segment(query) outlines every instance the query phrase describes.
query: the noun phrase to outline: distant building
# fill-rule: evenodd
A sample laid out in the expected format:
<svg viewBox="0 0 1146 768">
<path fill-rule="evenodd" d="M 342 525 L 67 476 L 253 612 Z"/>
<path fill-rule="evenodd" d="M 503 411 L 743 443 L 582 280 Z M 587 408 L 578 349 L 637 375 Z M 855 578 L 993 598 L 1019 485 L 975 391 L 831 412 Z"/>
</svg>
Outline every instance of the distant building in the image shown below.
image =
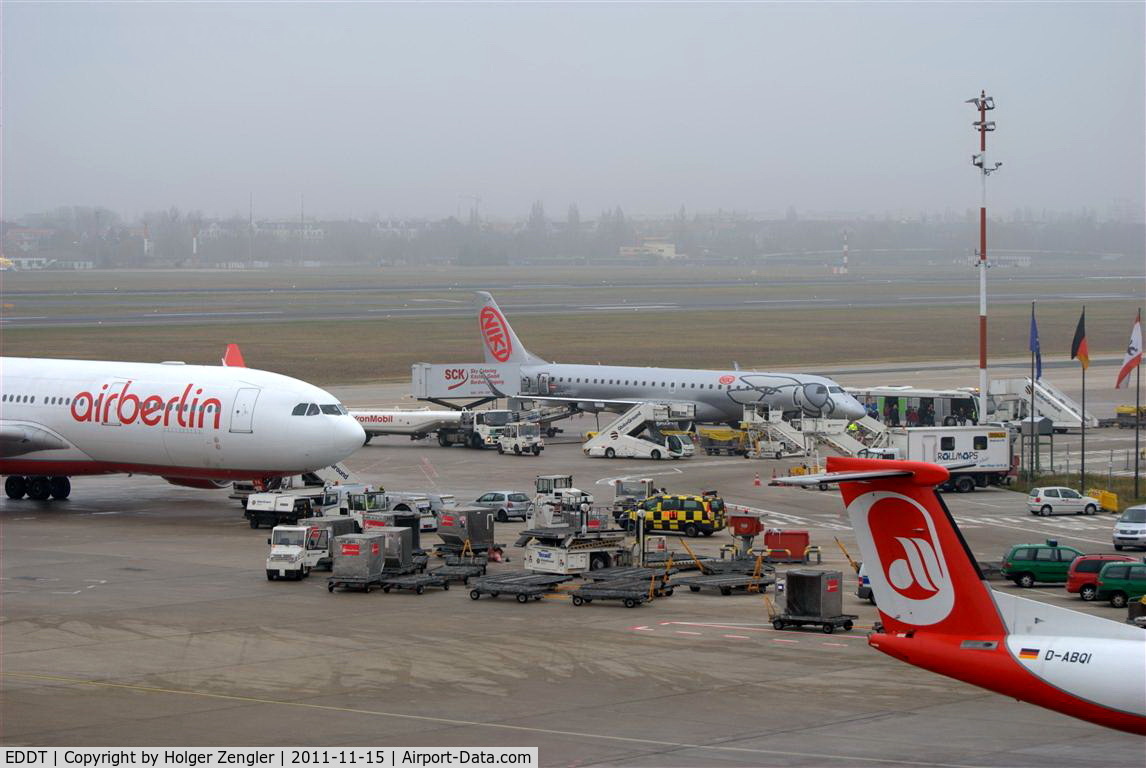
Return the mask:
<svg viewBox="0 0 1146 768">
<path fill-rule="evenodd" d="M 651 237 L 642 239 L 642 244 L 638 246 L 623 246 L 618 249 L 618 256 L 623 260 L 638 260 L 645 261 L 654 260 L 669 261 L 681 258 L 682 254 L 678 254 L 675 247 L 675 243 L 665 238 L 655 238 Z"/>
</svg>

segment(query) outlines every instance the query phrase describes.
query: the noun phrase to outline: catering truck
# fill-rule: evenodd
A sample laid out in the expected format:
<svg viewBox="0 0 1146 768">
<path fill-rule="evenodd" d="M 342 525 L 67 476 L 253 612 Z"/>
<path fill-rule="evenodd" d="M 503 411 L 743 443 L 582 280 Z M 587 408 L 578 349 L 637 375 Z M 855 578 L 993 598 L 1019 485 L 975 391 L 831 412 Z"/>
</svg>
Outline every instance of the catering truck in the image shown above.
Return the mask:
<svg viewBox="0 0 1146 768">
<path fill-rule="evenodd" d="M 969 465 L 951 470 L 950 481 L 940 490 L 954 490 L 961 493 L 973 491 L 977 487 L 1006 484 L 1012 481 L 1017 461 L 1013 451 L 1013 436 L 1007 428 L 993 426 L 954 426 L 950 427 L 920 427 L 888 430 L 889 446 L 882 448 L 867 448 L 859 452 L 860 457 L 921 461 L 947 465 L 958 464 Z"/>
</svg>

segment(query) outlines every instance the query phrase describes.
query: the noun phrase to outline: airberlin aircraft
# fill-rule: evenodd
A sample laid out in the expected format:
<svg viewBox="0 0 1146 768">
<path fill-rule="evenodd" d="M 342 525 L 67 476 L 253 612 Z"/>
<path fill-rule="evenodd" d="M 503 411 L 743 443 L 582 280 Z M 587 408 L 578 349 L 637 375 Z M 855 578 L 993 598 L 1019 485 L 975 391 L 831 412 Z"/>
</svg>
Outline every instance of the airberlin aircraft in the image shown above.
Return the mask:
<svg viewBox="0 0 1146 768">
<path fill-rule="evenodd" d="M 883 627 L 869 636 L 869 644 L 894 658 L 992 691 L 1114 729 L 1146 736 L 1146 632 L 1137 627 L 992 590 L 935 487 L 946 482 L 950 473 L 942 466 L 918 462 L 828 457 L 826 474 L 777 480 L 776 484 L 797 485 L 838 482 L 863 558 Z"/>
<path fill-rule="evenodd" d="M 325 467 L 344 459 L 364 443 L 364 430 L 332 395 L 301 380 L 244 367 L 237 348 L 231 346 L 222 366 L 13 358 L 0 359 L 0 473 L 6 476 L 5 490 L 9 498 L 65 499 L 71 491 L 70 476 L 121 473 L 157 474 L 175 485 L 206 488 L 220 487 L 236 479 L 263 479 L 297 474 Z"/>
<path fill-rule="evenodd" d="M 485 363 L 517 363 L 520 367 L 521 386 L 518 394 L 544 401 L 575 403 L 580 410 L 592 412 L 605 410 L 622 412 L 641 402 L 681 402 L 695 404 L 696 420 L 704 422 L 741 422 L 744 405 L 765 405 L 774 409 L 812 417 L 857 420 L 866 415 L 863 406 L 831 379 L 807 374 L 567 364 L 547 362 L 526 350 L 489 292 L 478 292 L 478 322 L 485 348 Z M 508 393 L 494 391 L 497 397 Z"/>
</svg>

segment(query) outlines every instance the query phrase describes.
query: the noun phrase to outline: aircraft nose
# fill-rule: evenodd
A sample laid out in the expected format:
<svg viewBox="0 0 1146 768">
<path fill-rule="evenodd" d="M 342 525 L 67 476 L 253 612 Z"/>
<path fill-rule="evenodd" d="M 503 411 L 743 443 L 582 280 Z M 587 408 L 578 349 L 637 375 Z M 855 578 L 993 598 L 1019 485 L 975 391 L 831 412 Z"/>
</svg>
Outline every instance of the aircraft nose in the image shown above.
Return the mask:
<svg viewBox="0 0 1146 768">
<path fill-rule="evenodd" d="M 363 428 L 352 416 L 342 416 L 336 420 L 335 427 L 332 431 L 332 449 L 339 454 L 338 461 L 348 456 L 364 445 L 366 436 Z"/>
<path fill-rule="evenodd" d="M 849 396 L 845 401 L 840 404 L 846 417 L 850 421 L 855 421 L 863 418 L 866 414 L 866 409 L 856 399 Z"/>
</svg>

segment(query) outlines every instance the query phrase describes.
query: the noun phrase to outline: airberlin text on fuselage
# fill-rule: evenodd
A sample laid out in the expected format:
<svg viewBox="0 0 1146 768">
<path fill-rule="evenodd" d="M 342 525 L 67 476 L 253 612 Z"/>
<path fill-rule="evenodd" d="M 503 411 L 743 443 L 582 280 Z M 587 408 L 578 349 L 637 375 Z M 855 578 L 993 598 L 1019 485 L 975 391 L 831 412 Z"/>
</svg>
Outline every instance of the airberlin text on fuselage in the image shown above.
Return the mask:
<svg viewBox="0 0 1146 768">
<path fill-rule="evenodd" d="M 76 422 L 133 424 L 137 421 L 146 426 L 174 426 L 203 429 L 206 414 L 213 416 L 210 427 L 216 430 L 220 429 L 221 413 L 221 402 L 218 398 L 210 397 L 200 401 L 199 396 L 203 394 L 203 388 L 196 388 L 192 396 L 193 383 L 187 384 L 181 395 L 176 395 L 167 399 L 156 394 L 141 397 L 129 391 L 132 381 L 128 380 L 119 392 L 109 392 L 107 383 L 95 395 L 84 390 L 73 396 L 70 408 L 71 415 Z"/>
</svg>

